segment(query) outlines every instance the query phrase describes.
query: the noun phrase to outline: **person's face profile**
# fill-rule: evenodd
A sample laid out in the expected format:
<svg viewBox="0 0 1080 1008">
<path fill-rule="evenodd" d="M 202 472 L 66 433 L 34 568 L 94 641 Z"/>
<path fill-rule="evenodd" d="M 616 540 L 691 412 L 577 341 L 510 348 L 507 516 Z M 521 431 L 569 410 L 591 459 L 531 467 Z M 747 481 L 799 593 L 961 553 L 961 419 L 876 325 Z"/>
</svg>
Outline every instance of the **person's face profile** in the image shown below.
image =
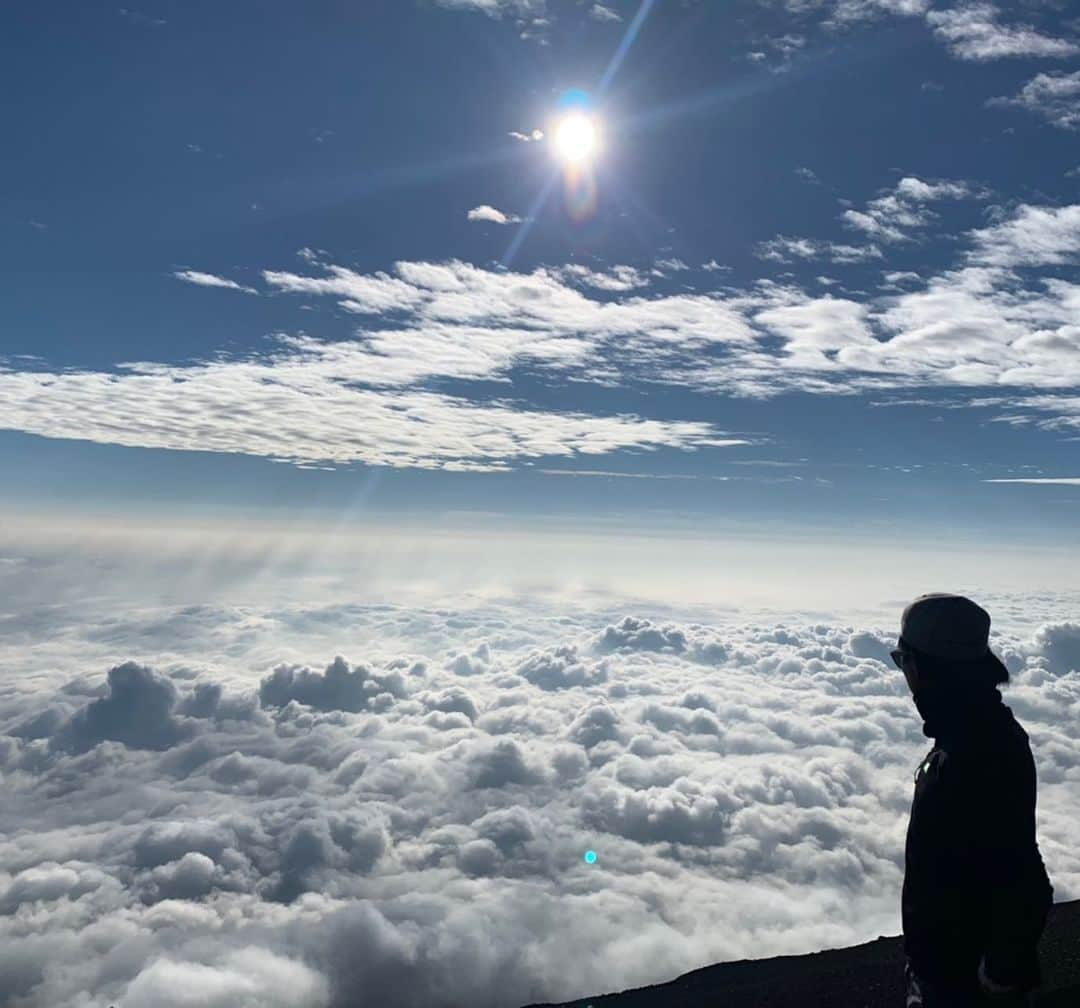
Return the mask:
<svg viewBox="0 0 1080 1008">
<path fill-rule="evenodd" d="M 918 685 L 918 678 L 913 657 L 902 648 L 897 648 L 889 653 L 897 667 L 903 672 L 910 691 L 913 695 Z"/>
</svg>

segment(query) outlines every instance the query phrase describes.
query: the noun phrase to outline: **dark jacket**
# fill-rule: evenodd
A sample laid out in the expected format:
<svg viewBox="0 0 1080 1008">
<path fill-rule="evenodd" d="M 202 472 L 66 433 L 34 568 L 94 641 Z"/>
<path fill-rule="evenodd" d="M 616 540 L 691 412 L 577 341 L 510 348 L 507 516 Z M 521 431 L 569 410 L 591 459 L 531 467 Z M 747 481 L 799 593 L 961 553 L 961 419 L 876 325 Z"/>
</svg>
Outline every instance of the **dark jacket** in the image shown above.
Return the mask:
<svg viewBox="0 0 1080 1008">
<path fill-rule="evenodd" d="M 1002 702 L 999 690 L 989 687 L 973 693 L 943 692 L 916 694 L 915 701 L 925 720 L 923 731 L 937 743 L 915 772 L 915 789 L 906 841 L 902 909 L 905 952 L 917 976 L 946 990 L 977 992 L 979 959 L 986 955 L 986 972 L 994 981 L 1030 990 L 1042 982 L 1036 947 L 1054 894 L 1037 846 L 1035 831 L 1036 774 L 1027 734 Z"/>
</svg>

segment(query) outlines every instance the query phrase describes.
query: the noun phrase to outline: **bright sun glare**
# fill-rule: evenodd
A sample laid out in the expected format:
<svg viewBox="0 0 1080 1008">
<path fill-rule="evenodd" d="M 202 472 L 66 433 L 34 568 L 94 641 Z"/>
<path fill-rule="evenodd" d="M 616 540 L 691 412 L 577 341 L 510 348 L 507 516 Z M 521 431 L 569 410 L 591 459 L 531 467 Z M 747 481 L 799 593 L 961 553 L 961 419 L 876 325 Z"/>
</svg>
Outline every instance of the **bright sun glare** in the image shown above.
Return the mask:
<svg viewBox="0 0 1080 1008">
<path fill-rule="evenodd" d="M 596 151 L 598 138 L 596 125 L 592 118 L 582 112 L 575 112 L 567 115 L 558 123 L 554 135 L 556 149 L 560 158 L 567 163 L 581 163 L 589 160 Z"/>
</svg>

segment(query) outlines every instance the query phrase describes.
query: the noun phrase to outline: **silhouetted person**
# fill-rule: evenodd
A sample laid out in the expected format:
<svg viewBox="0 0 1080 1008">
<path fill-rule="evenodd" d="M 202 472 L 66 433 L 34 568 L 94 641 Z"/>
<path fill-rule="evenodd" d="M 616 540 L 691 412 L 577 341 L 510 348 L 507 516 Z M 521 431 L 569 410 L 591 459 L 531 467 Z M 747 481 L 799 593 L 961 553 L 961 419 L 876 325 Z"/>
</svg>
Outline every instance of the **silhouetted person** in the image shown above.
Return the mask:
<svg viewBox="0 0 1080 1008">
<path fill-rule="evenodd" d="M 988 646 L 990 615 L 972 601 L 959 595 L 932 593 L 917 597 L 903 612 L 900 639 L 891 656 L 904 673 L 923 722 L 923 733 L 936 743 L 915 773 L 915 788 L 906 840 L 902 909 L 908 1008 L 949 1008 L 978 1005 L 1018 1006 L 1031 1004 L 1028 993 L 1043 981 L 1036 948 L 1054 895 L 1037 844 L 1035 832 L 1036 773 L 1027 735 L 1004 704 L 997 686 L 1008 681 L 1008 670 Z"/>
</svg>

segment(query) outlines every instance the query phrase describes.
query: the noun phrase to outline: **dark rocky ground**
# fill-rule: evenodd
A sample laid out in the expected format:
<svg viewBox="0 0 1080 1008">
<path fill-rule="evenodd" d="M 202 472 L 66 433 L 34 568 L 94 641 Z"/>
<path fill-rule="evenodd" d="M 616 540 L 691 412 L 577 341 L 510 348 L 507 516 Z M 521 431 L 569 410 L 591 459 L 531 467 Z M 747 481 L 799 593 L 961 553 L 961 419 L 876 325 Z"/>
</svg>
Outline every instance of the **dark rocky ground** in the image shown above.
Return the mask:
<svg viewBox="0 0 1080 1008">
<path fill-rule="evenodd" d="M 527 1008 L 727 1008 L 902 1008 L 904 1001 L 902 977 L 903 955 L 900 937 L 884 937 L 861 945 L 804 955 L 716 964 L 685 974 L 665 984 L 580 999 L 555 1005 L 534 1005 Z M 1034 1008 L 1080 1008 L 1080 900 L 1054 904 L 1039 948 L 1045 981 L 1034 997 Z"/>
</svg>

